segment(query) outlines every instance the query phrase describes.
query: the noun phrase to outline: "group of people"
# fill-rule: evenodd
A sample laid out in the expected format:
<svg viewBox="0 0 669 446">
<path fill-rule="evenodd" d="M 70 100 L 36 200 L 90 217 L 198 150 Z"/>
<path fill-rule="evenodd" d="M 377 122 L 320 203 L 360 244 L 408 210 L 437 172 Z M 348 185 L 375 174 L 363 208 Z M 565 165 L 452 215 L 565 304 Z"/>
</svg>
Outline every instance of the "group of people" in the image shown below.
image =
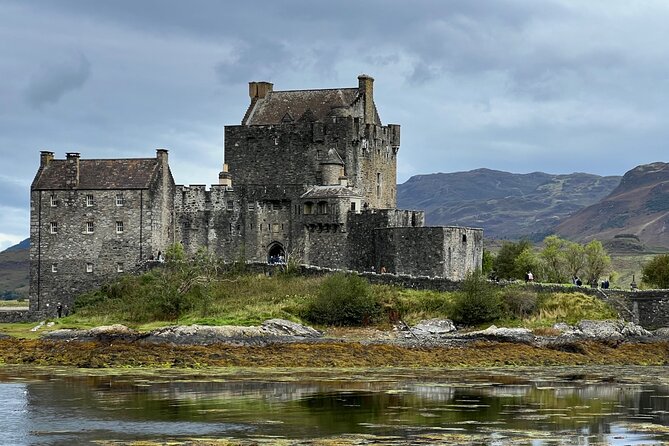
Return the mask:
<svg viewBox="0 0 669 446">
<path fill-rule="evenodd" d="M 535 281 L 534 280 L 534 277 L 532 272 L 531 271 L 527 271 L 525 275 L 525 281 L 526 283 Z"/>
<path fill-rule="evenodd" d="M 277 264 L 286 264 L 284 255 L 280 255 L 282 254 L 278 255 L 274 255 L 269 257 L 268 262 L 270 265 Z"/>
</svg>

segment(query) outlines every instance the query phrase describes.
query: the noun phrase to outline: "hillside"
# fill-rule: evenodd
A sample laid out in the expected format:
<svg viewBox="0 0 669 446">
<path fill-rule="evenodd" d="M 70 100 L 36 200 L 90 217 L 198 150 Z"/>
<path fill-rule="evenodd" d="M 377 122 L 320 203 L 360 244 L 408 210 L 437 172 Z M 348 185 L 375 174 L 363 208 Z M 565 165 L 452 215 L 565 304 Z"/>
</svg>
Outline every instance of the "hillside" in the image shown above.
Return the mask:
<svg viewBox="0 0 669 446">
<path fill-rule="evenodd" d="M 467 172 L 443 173 L 415 176 L 398 186 L 398 208 L 425 209 L 427 225 L 460 225 L 484 228 L 486 237 L 499 238 L 519 238 L 526 235 L 539 240 L 563 219 L 581 209 L 597 202 L 608 195 L 619 184 L 621 177 L 617 176 L 603 177 L 585 173 L 558 175 L 537 172 L 526 174 L 517 174 L 487 169 L 478 169 Z"/>
<path fill-rule="evenodd" d="M 20 243 L 5 250 L 0 253 L 0 299 L 3 296 L 12 297 L 8 294 L 14 292 L 23 297 L 27 297 L 28 293 L 29 277 L 29 238 Z"/>
<path fill-rule="evenodd" d="M 631 239 L 635 237 L 645 246 L 651 248 L 669 248 L 669 164 L 660 162 L 635 167 L 624 175 L 618 187 L 602 200 L 583 209 L 561 222 L 556 228 L 557 233 L 568 238 L 581 241 L 596 238 L 601 240 L 626 238 Z"/>
</svg>

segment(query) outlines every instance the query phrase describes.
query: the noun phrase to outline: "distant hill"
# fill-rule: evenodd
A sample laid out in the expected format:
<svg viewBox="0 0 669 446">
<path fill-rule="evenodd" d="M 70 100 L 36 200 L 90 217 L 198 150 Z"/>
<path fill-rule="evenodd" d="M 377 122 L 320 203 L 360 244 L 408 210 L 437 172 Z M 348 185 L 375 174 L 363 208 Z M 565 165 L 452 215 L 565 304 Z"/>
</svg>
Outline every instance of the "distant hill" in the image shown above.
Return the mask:
<svg viewBox="0 0 669 446">
<path fill-rule="evenodd" d="M 561 222 L 556 228 L 557 234 L 576 240 L 585 240 L 596 238 L 601 240 L 612 239 L 619 240 L 624 239 L 631 240 L 635 238 L 648 248 L 669 248 L 669 164 L 659 162 L 636 167 L 625 174 L 617 188 L 601 201 L 583 209 Z"/>
<path fill-rule="evenodd" d="M 562 220 L 581 209 L 593 204 L 610 194 L 620 184 L 621 176 L 609 176 L 605 177 L 584 173 L 557 175 L 538 172 L 526 174 L 517 174 L 487 169 L 478 169 L 467 172 L 443 173 L 415 176 L 398 186 L 398 208 L 425 209 L 427 225 L 460 225 L 484 228 L 486 237 L 511 239 L 529 237 L 538 240 L 551 231 Z"/>
<path fill-rule="evenodd" d="M 29 250 L 30 242 L 28 238 L 19 243 L 1 252 L 0 253 L 0 299 L 3 297 L 17 297 L 15 296 L 27 297 L 29 285 Z"/>
</svg>

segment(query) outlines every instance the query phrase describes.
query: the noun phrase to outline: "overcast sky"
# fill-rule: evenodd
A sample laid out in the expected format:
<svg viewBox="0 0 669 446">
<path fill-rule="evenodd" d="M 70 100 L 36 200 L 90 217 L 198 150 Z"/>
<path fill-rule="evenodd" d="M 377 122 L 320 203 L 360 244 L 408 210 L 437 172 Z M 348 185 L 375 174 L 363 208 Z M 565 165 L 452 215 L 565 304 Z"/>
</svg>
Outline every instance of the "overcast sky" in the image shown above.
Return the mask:
<svg viewBox="0 0 669 446">
<path fill-rule="evenodd" d="M 382 122 L 402 124 L 402 142 L 398 166 L 400 183 L 417 174 L 470 170 L 483 167 L 520 173 L 539 171 L 554 173 L 586 172 L 618 176 L 639 164 L 668 160 L 666 147 L 669 136 L 669 1 L 663 0 L 431 0 L 355 0 L 351 1 L 277 0 L 239 2 L 163 0 L 0 1 L 0 250 L 29 236 L 29 187 L 39 164 L 39 150 L 52 150 L 58 159 L 75 150 L 84 158 L 153 157 L 158 146 L 168 148 L 175 180 L 181 184 L 215 184 L 223 161 L 223 125 L 240 123 L 249 100 L 247 83 L 253 79 L 273 82 L 277 90 L 357 86 L 357 76 L 363 72 L 375 77 L 375 98 Z"/>
</svg>

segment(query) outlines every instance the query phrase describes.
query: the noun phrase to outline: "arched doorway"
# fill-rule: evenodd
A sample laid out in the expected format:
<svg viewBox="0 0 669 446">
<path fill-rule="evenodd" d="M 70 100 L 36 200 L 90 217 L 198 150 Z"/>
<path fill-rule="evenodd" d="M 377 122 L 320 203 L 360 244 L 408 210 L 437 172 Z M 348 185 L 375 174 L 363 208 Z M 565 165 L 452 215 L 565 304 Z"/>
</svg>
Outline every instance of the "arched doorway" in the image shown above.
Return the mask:
<svg viewBox="0 0 669 446">
<path fill-rule="evenodd" d="M 268 254 L 268 264 L 284 264 L 286 261 L 284 248 L 282 244 L 277 242 L 273 242 L 269 247 Z"/>
</svg>

